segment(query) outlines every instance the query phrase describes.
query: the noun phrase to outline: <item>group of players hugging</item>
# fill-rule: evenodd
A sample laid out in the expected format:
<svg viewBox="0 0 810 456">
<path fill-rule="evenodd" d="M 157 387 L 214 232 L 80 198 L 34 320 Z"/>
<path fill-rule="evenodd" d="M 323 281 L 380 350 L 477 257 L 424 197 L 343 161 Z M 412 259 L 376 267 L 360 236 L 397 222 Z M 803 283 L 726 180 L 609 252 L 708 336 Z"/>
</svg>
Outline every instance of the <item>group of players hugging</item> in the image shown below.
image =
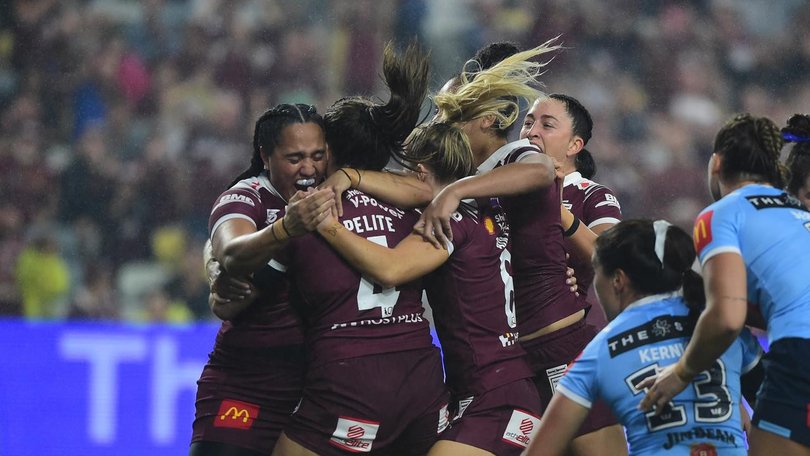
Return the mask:
<svg viewBox="0 0 810 456">
<path fill-rule="evenodd" d="M 587 148 L 593 125 L 587 109 L 571 95 L 541 93 L 538 79 L 559 44 L 554 40 L 522 53 L 511 43 L 495 43 L 480 50 L 431 100 L 437 111 L 430 121 L 421 114 L 429 79 L 428 55 L 414 43 L 398 54 L 389 44 L 383 55 L 383 75 L 390 94 L 386 102 L 358 96 L 339 99 L 322 114 L 307 104 L 282 104 L 266 111 L 256 120 L 250 168 L 236 178 L 212 205 L 206 266 L 211 282 L 210 308 L 223 322 L 199 383 L 190 455 L 337 455 L 360 453 L 387 455 L 622 455 L 810 454 L 810 343 L 810 117 L 796 114 L 781 130 L 770 118 L 737 114 L 717 134 L 706 177 L 715 202 L 699 214 L 692 235 L 663 220 L 622 220 L 620 205 L 611 190 L 591 180 L 597 168 Z M 429 305 L 442 350 L 433 344 L 422 295 Z M 765 356 L 749 325 L 766 331 L 769 348 Z M 610 323 L 597 328 L 585 315 L 602 311 Z M 794 143 L 786 165 L 779 160 L 784 143 Z M 508 140 L 521 118 L 519 141 Z"/>
</svg>

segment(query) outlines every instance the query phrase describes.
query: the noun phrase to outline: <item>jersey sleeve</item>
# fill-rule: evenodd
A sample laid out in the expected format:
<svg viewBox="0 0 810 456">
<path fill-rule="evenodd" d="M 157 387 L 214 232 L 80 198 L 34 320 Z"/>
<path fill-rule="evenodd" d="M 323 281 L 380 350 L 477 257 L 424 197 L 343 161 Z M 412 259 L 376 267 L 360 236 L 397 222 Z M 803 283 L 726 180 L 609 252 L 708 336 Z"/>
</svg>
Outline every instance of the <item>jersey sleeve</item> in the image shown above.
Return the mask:
<svg viewBox="0 0 810 456">
<path fill-rule="evenodd" d="M 599 185 L 586 194 L 583 204 L 583 222 L 590 228 L 603 224 L 616 224 L 620 222 L 622 218 L 621 207 L 618 200 L 609 188 Z"/>
<path fill-rule="evenodd" d="M 593 339 L 580 355 L 569 367 L 557 386 L 556 391 L 562 394 L 569 399 L 589 409 L 592 407 L 592 403 L 598 398 L 598 355 L 597 344 Z"/>
<path fill-rule="evenodd" d="M 262 220 L 262 204 L 258 193 L 251 189 L 245 188 L 231 188 L 219 196 L 211 212 L 209 219 L 209 232 L 212 237 L 217 229 L 225 222 L 229 220 L 238 218 L 250 221 L 255 226 L 259 226 Z"/>
<path fill-rule="evenodd" d="M 742 365 L 741 374 L 745 374 L 752 370 L 759 362 L 763 353 L 763 349 L 756 338 L 747 327 L 743 329 L 738 337 L 738 341 L 742 348 Z"/>
<path fill-rule="evenodd" d="M 739 214 L 734 210 L 734 206 L 729 204 L 714 204 L 702 212 L 696 220 L 693 231 L 693 237 L 695 248 L 702 266 L 712 257 L 721 253 L 734 253 L 741 254 L 741 251 L 737 227 L 740 226 L 738 220 Z"/>
</svg>

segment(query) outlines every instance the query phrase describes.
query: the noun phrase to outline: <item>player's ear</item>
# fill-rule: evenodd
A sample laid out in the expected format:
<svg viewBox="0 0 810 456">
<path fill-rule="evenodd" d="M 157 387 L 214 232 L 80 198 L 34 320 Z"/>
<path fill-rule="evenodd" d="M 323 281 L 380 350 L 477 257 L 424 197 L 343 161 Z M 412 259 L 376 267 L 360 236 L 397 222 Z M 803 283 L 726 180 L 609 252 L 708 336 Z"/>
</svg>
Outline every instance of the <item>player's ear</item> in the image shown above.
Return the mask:
<svg viewBox="0 0 810 456">
<path fill-rule="evenodd" d="M 496 116 L 492 114 L 488 114 L 482 117 L 481 116 L 481 120 L 480 124 L 482 129 L 485 130 L 490 128 L 493 127 L 496 121 Z"/>
<path fill-rule="evenodd" d="M 416 175 L 417 177 L 420 181 L 425 182 L 427 177 L 428 171 L 426 167 L 422 164 L 421 163 L 416 165 Z"/>
<path fill-rule="evenodd" d="M 579 153 L 583 149 L 585 144 L 582 138 L 576 135 L 574 135 L 569 144 L 566 155 L 569 157 L 573 156 Z"/>
<path fill-rule="evenodd" d="M 621 294 L 623 292 L 628 288 L 630 284 L 630 280 L 626 273 L 621 269 L 616 269 L 613 276 L 612 282 L 614 290 L 617 294 Z"/>
</svg>

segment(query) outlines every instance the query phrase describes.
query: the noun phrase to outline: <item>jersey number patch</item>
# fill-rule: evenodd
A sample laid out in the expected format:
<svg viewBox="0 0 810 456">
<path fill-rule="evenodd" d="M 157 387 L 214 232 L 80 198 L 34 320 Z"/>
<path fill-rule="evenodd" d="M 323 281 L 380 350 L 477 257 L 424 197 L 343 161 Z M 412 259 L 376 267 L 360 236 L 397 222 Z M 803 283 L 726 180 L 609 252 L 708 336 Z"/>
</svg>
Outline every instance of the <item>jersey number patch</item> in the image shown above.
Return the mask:
<svg viewBox="0 0 810 456">
<path fill-rule="evenodd" d="M 379 307 L 381 310 L 381 318 L 389 317 L 393 314 L 394 308 L 398 300 L 400 293 L 395 287 L 387 288 L 382 288 L 382 286 L 373 282 L 365 277 L 361 277 L 356 298 L 358 306 L 358 310 L 363 311 Z M 367 240 L 382 246 L 389 247 L 385 235 L 368 237 Z"/>
<path fill-rule="evenodd" d="M 731 395 L 726 385 L 726 371 L 724 363 L 718 359 L 709 370 L 701 372 L 692 383 L 698 399 L 703 401 L 694 403 L 694 414 L 696 422 L 709 423 L 717 423 L 727 421 L 732 415 L 733 410 L 731 400 Z M 687 419 L 685 406 L 670 402 L 662 413 L 657 416 L 651 411 L 645 414 L 648 430 L 652 432 L 687 424 Z M 639 389 L 637 385 L 647 378 L 657 374 L 661 370 L 657 362 L 635 372 L 624 380 L 634 395 L 642 394 L 646 390 Z"/>
</svg>

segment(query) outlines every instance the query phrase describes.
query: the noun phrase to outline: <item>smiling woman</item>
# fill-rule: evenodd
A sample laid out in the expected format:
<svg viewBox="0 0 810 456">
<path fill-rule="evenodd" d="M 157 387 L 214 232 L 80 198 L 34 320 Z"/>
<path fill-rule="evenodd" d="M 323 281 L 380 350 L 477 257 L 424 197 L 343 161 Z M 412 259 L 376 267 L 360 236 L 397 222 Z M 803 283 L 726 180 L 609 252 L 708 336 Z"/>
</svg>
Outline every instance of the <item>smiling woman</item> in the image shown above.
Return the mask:
<svg viewBox="0 0 810 456">
<path fill-rule="evenodd" d="M 212 311 L 223 320 L 213 351 L 198 383 L 196 410 L 190 454 L 194 456 L 270 454 L 289 415 L 299 400 L 304 370 L 302 342 L 303 332 L 300 319 L 288 305 L 288 283 L 284 278 L 254 274 L 270 260 L 289 237 L 306 232 L 316 220 L 309 210 L 322 211 L 334 204 L 331 191 L 310 192 L 306 197 L 293 197 L 297 190 L 316 184 L 324 175 L 326 163 L 323 121 L 313 107 L 305 105 L 280 105 L 265 112 L 256 122 L 251 164 L 216 201 L 209 221 L 214 257 L 219 259 L 226 274 L 239 277 L 253 275 L 249 281 L 262 289 L 257 297 L 253 286 L 251 298 L 228 301 L 212 301 Z"/>
</svg>

